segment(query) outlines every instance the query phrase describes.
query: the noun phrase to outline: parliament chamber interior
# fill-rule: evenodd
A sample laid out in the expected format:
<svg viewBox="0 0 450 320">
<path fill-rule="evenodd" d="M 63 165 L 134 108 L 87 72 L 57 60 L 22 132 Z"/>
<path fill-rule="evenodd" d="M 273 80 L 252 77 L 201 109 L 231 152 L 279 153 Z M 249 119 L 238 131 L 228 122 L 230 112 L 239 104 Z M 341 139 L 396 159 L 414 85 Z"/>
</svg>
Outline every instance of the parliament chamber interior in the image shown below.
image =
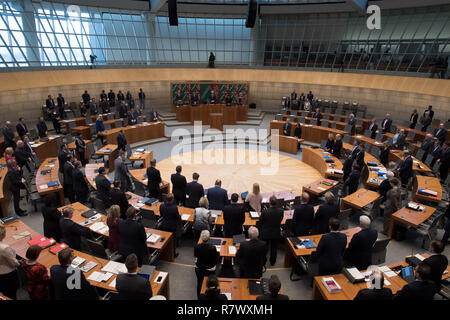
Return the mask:
<svg viewBox="0 0 450 320">
<path fill-rule="evenodd" d="M 449 300 L 450 212 L 449 205 L 450 167 L 450 5 L 448 0 L 364 0 L 189 0 L 86 0 L 0 1 L 0 300 L 224 300 L 409 300 Z"/>
</svg>

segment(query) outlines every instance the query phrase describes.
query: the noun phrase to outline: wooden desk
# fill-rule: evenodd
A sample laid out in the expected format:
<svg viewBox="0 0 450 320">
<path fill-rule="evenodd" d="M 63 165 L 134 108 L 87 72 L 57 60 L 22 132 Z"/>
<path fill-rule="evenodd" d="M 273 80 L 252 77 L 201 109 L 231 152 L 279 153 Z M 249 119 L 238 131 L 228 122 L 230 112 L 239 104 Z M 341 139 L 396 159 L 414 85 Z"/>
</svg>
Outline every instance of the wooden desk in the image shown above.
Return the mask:
<svg viewBox="0 0 450 320">
<path fill-rule="evenodd" d="M 116 118 L 116 114 L 115 112 L 112 112 L 108 113 L 94 115 L 90 115 L 92 122 L 95 123 L 97 119 L 98 116 L 102 116 L 103 121 L 108 121 L 108 116 L 111 115 L 112 115 L 114 119 Z"/>
<path fill-rule="evenodd" d="M 431 215 L 433 215 L 436 210 L 435 208 L 431 207 L 421 204 L 422 207 L 424 207 L 424 211 L 422 212 L 409 209 L 405 207 L 399 210 L 391 215 L 390 224 L 388 233 L 388 237 L 393 238 L 394 229 L 397 224 L 405 226 L 408 228 L 412 227 L 416 229 L 421 224 L 428 220 Z"/>
<path fill-rule="evenodd" d="M 76 126 L 78 127 L 74 127 L 73 130 L 75 132 L 79 132 L 81 136 L 82 139 L 86 140 L 90 140 L 91 138 L 90 127 L 88 126 Z"/>
<path fill-rule="evenodd" d="M 144 169 L 139 169 L 131 170 L 129 171 L 133 178 L 137 181 L 141 183 L 146 186 L 148 185 L 148 179 L 146 176 L 146 168 L 142 168 Z M 162 181 L 160 184 L 160 188 L 162 193 L 168 194 L 170 191 L 170 183 L 166 181 Z"/>
<path fill-rule="evenodd" d="M 104 166 L 104 164 L 102 163 L 93 163 L 89 164 L 86 164 L 85 169 L 85 175 L 90 185 L 95 189 L 96 189 L 96 185 L 94 180 L 95 178 L 98 174 L 98 170 L 99 168 Z M 112 186 L 113 188 L 113 184 L 111 184 Z"/>
<path fill-rule="evenodd" d="M 183 106 L 176 107 L 176 118 L 178 122 L 190 122 L 190 106 L 185 105 Z"/>
<path fill-rule="evenodd" d="M 221 113 L 210 113 L 209 116 L 209 124 L 211 129 L 216 129 L 222 131 L 223 131 L 224 117 L 225 116 Z"/>
<path fill-rule="evenodd" d="M 232 125 L 236 124 L 236 121 L 247 121 L 248 110 L 248 106 L 227 106 L 224 104 L 217 104 L 213 105 L 205 104 L 201 104 L 197 106 L 186 105 L 175 107 L 175 111 L 177 116 L 177 121 L 182 122 L 188 122 L 194 123 L 194 121 L 202 121 L 203 124 L 210 124 L 210 113 L 223 113 L 223 125 Z"/>
<path fill-rule="evenodd" d="M 33 149 L 36 154 L 36 156 L 39 160 L 41 162 L 45 159 L 51 157 L 56 157 L 58 153 L 58 146 L 57 139 L 61 139 L 59 135 L 48 135 L 49 141 L 44 142 L 40 142 L 39 139 L 32 142 L 31 145 Z"/>
<path fill-rule="evenodd" d="M 362 135 L 356 135 L 351 137 L 351 143 L 353 144 L 356 139 L 361 141 L 369 145 L 370 147 L 370 148 L 368 147 L 365 149 L 369 152 L 371 148 L 381 148 L 384 146 L 384 143 L 377 140 L 366 137 Z"/>
<path fill-rule="evenodd" d="M 245 219 L 243 225 L 245 227 L 256 226 L 259 220 L 259 218 L 254 218 L 256 219 L 251 218 L 250 214 L 249 212 L 245 212 Z M 286 220 L 288 220 L 292 219 L 293 215 L 293 210 L 284 210 L 284 214 L 283 219 L 281 223 L 283 226 L 286 222 Z M 219 216 L 218 215 L 215 222 L 212 223 L 215 225 L 222 226 L 224 225 L 224 221 L 223 214 Z M 260 211 L 259 213 L 258 212 L 259 216 L 261 215 Z"/>
<path fill-rule="evenodd" d="M 331 172 L 330 170 L 343 170 L 343 165 L 340 160 L 333 156 L 329 153 L 327 153 L 321 149 L 316 149 L 309 147 L 304 146 L 302 156 L 302 161 L 316 169 L 322 175 L 327 178 L 329 177 L 338 178 L 338 179 L 343 177 L 343 174 Z M 322 157 L 327 155 L 334 160 L 334 163 L 327 163 L 325 158 Z"/>
<path fill-rule="evenodd" d="M 8 171 L 8 167 L 7 169 L 5 158 L 3 157 L 4 158 L 0 158 L 0 204 L 1 208 L 2 216 L 5 217 L 9 215 L 9 210 L 8 209 L 10 201 L 12 197 L 12 194 L 10 188 L 10 184 L 9 179 L 5 179 Z"/>
<path fill-rule="evenodd" d="M 417 173 L 422 174 L 432 173 L 432 170 L 424 163 L 420 160 L 412 156 L 413 160 L 413 171 Z M 404 158 L 403 151 L 399 150 L 391 150 L 389 156 L 389 160 L 394 162 L 403 161 Z"/>
<path fill-rule="evenodd" d="M 85 153 L 85 159 L 88 160 L 90 159 L 90 152 L 88 147 L 87 146 L 90 142 L 91 144 L 91 140 L 87 140 L 83 139 L 83 142 L 84 140 L 86 146 Z M 69 150 L 74 151 L 76 150 L 76 145 L 75 140 L 68 144 L 68 146 Z M 77 159 L 80 159 L 78 152 L 76 152 Z"/>
<path fill-rule="evenodd" d="M 107 144 L 100 149 L 95 152 L 95 155 L 108 156 L 108 164 L 109 172 L 113 172 L 114 170 L 114 161 L 118 156 L 118 146 L 114 144 Z"/>
<path fill-rule="evenodd" d="M 26 252 L 29 246 L 28 243 L 29 240 L 40 235 L 21 221 L 16 221 L 6 227 L 6 235 L 4 242 L 11 246 L 15 251 L 17 255 L 25 259 L 26 257 Z M 86 259 L 86 263 L 91 261 L 97 263 L 95 267 L 85 274 L 86 280 L 94 271 L 102 272 L 101 268 L 108 263 L 108 260 L 95 257 L 79 251 L 73 250 L 75 256 L 76 256 Z M 151 280 L 151 284 L 153 295 L 161 294 L 168 298 L 169 298 L 169 275 L 167 275 L 164 282 L 159 284 L 155 282 L 155 281 L 159 275 L 159 271 L 156 271 Z M 41 251 L 41 252 L 37 261 L 42 264 L 48 269 L 54 265 L 59 265 L 58 256 L 51 253 L 46 249 Z M 113 275 L 107 282 L 97 282 L 89 280 L 90 284 L 98 288 L 99 288 L 111 291 L 116 291 L 115 287 L 109 285 L 115 280 L 117 276 Z M 32 235 L 16 240 L 12 237 L 15 235 L 26 231 L 27 231 Z M 58 244 L 56 242 L 54 246 Z"/>
<path fill-rule="evenodd" d="M 414 201 L 424 200 L 430 202 L 439 203 L 442 199 L 442 187 L 438 178 L 434 177 L 426 176 L 416 175 L 414 181 L 413 191 L 414 197 Z M 435 197 L 419 194 L 418 189 L 426 189 L 438 192 L 437 193 L 437 197 Z"/>
<path fill-rule="evenodd" d="M 338 181 L 333 181 L 333 184 L 329 186 L 322 183 L 324 179 L 320 179 L 309 184 L 303 186 L 303 192 L 307 192 L 309 195 L 317 198 L 320 197 L 335 187 L 338 183 Z"/>
<path fill-rule="evenodd" d="M 59 163 L 57 157 L 48 158 L 43 161 L 40 166 L 37 172 L 36 177 L 36 185 L 39 195 L 42 196 L 53 193 L 58 193 L 60 202 L 63 206 L 65 204 L 63 187 L 60 182 L 58 173 L 59 171 Z M 52 181 L 57 181 L 58 185 L 50 187 L 47 186 L 47 183 Z M 51 172 L 46 174 L 41 174 L 41 171 L 45 170 L 51 170 Z"/>
<path fill-rule="evenodd" d="M 61 120 L 58 122 L 62 125 L 60 126 L 65 126 L 66 132 L 66 133 L 70 133 L 71 131 L 70 124 L 71 122 L 75 122 L 75 127 L 80 126 L 85 126 L 86 124 L 85 117 L 78 117 L 70 119 L 62 120 Z"/>
<path fill-rule="evenodd" d="M 143 141 L 164 137 L 165 135 L 165 122 L 151 122 L 149 123 L 143 123 L 131 126 L 124 127 L 120 127 L 109 130 L 105 130 L 102 134 L 108 144 L 117 144 L 117 136 L 120 130 L 124 130 L 123 131 L 128 143 L 131 144 Z"/>
<path fill-rule="evenodd" d="M 173 249 L 174 243 L 172 233 L 155 229 L 145 228 L 146 233 L 158 234 L 162 238 L 166 238 L 162 241 L 158 241 L 154 244 L 147 243 L 147 248 L 159 251 L 161 259 L 168 261 L 173 261 L 174 258 L 173 253 Z M 91 209 L 87 207 L 78 202 L 77 202 L 58 208 L 61 213 L 64 207 L 70 207 L 74 209 L 72 220 L 80 225 L 84 222 L 89 220 L 92 221 L 91 219 L 84 218 L 81 214 Z M 107 216 L 101 215 L 100 219 L 93 221 L 93 222 L 103 222 L 106 226 L 107 222 Z M 104 233 L 94 232 L 101 236 L 109 237 L 109 232 Z M 89 228 L 89 226 L 86 227 Z"/>
<path fill-rule="evenodd" d="M 212 239 L 218 239 L 221 241 L 220 248 L 220 253 L 219 251 L 220 257 L 227 259 L 233 258 L 237 255 L 235 254 L 231 254 L 228 248 L 233 246 L 233 240 L 232 238 L 214 237 L 209 238 Z M 199 244 L 203 243 L 201 239 L 199 239 L 197 243 L 198 244 Z M 236 250 L 238 250 L 239 246 L 236 246 Z"/>
<path fill-rule="evenodd" d="M 286 244 L 284 266 L 285 268 L 289 268 L 293 265 L 293 261 L 298 259 L 301 256 L 308 256 L 317 249 L 317 246 L 321 239 L 324 234 L 318 234 L 316 235 L 312 235 L 300 237 L 296 237 L 301 240 L 304 239 L 309 239 L 313 242 L 316 247 L 308 249 L 304 248 L 305 249 L 298 249 L 292 242 L 288 237 L 286 240 Z M 349 244 L 353 235 L 360 231 L 362 229 L 359 227 L 349 229 L 340 231 L 339 231 L 347 236 L 347 245 Z"/>
<path fill-rule="evenodd" d="M 271 148 L 274 148 L 274 150 L 276 150 L 296 155 L 298 152 L 298 144 L 303 142 L 305 140 L 296 138 L 298 137 L 279 135 L 272 135 L 271 138 L 272 143 L 271 144 Z M 275 148 L 274 147 L 273 143 L 274 139 L 278 139 L 278 149 Z"/>
<path fill-rule="evenodd" d="M 147 150 L 149 151 L 141 152 L 132 152 L 134 153 L 130 156 L 129 160 L 133 162 L 138 161 L 142 161 L 143 163 L 143 168 L 147 168 L 150 167 L 150 161 L 153 160 L 153 151 L 151 150 Z"/>
<path fill-rule="evenodd" d="M 379 198 L 380 196 L 378 193 L 364 188 L 359 188 L 356 192 L 341 199 L 341 210 L 344 210 L 350 207 L 354 209 L 361 210 L 366 206 L 370 204 Z"/>
</svg>

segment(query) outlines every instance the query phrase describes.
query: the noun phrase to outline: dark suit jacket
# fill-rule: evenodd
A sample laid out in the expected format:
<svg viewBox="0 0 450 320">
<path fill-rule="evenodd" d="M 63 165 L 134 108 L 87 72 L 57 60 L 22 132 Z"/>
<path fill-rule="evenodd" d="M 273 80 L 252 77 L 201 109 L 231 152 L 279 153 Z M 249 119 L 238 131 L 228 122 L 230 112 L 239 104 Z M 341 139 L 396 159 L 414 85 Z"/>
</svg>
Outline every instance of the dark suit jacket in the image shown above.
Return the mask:
<svg viewBox="0 0 450 320">
<path fill-rule="evenodd" d="M 312 228 L 313 221 L 314 215 L 314 209 L 312 205 L 306 204 L 300 204 L 294 208 L 294 212 L 292 222 L 292 231 L 296 237 L 299 236 L 305 236 L 309 234 Z"/>
<path fill-rule="evenodd" d="M 73 185 L 73 181 L 72 172 L 74 168 L 73 165 L 66 161 L 64 164 L 63 177 L 64 186 L 65 185 Z"/>
<path fill-rule="evenodd" d="M 125 274 L 119 274 L 116 279 L 116 287 L 118 294 L 120 300 L 149 300 L 152 296 L 152 290 L 149 281 L 142 277 L 136 274 L 131 274 L 127 273 Z"/>
<path fill-rule="evenodd" d="M 346 181 L 350 174 L 352 170 L 353 159 L 350 157 L 346 159 L 345 160 L 343 165 L 343 169 L 344 175 L 343 180 Z"/>
<path fill-rule="evenodd" d="M 16 126 L 16 128 L 18 135 L 22 138 L 28 131 L 26 124 L 23 124 L 19 122 Z"/>
<path fill-rule="evenodd" d="M 369 124 L 368 130 L 372 131 L 371 132 L 371 137 L 369 138 L 375 139 L 376 135 L 376 131 L 378 130 L 378 126 L 375 122 L 372 127 L 371 129 Z"/>
<path fill-rule="evenodd" d="M 342 157 L 341 156 L 342 147 L 343 145 L 342 140 L 336 140 L 333 145 L 332 151 L 332 155 L 338 158 Z"/>
<path fill-rule="evenodd" d="M 334 216 L 336 219 L 339 213 L 339 208 L 336 203 L 332 204 L 325 203 L 320 205 L 314 217 L 313 221 L 312 234 L 322 234 L 330 232 L 329 225 L 329 219 Z"/>
<path fill-rule="evenodd" d="M 126 197 L 126 194 L 119 189 L 113 188 L 110 192 L 110 205 L 117 205 L 120 207 L 121 217 L 122 219 L 126 219 L 126 215 L 125 215 L 127 210 L 130 205 Z"/>
<path fill-rule="evenodd" d="M 283 209 L 278 207 L 271 207 L 263 210 L 260 217 L 259 222 L 260 235 L 260 239 L 263 240 L 280 239 L 280 231 L 281 223 L 283 219 L 284 215 Z"/>
<path fill-rule="evenodd" d="M 283 135 L 288 136 L 292 135 L 291 134 L 291 129 L 292 125 L 290 123 L 286 122 L 287 123 L 283 124 Z"/>
<path fill-rule="evenodd" d="M 169 204 L 163 203 L 160 207 L 160 214 L 162 218 L 161 229 L 167 231 L 172 232 L 176 232 L 178 225 L 181 220 L 181 218 L 178 211 L 178 208 L 176 204 Z"/>
<path fill-rule="evenodd" d="M 39 137 L 45 137 L 47 136 L 46 133 L 48 130 L 46 123 L 44 121 L 36 123 L 36 126 L 38 130 Z"/>
<path fill-rule="evenodd" d="M 61 233 L 60 229 L 59 222 L 61 218 L 61 214 L 58 210 L 56 206 L 49 206 L 51 207 L 44 206 L 41 211 L 44 219 L 43 228 L 44 226 L 44 236 L 48 238 L 54 238 L 57 242 L 61 242 Z"/>
<path fill-rule="evenodd" d="M 403 179 L 401 180 L 405 180 L 413 176 L 413 161 L 411 156 L 408 156 L 407 158 L 403 160 L 399 171 L 399 176 Z"/>
<path fill-rule="evenodd" d="M 200 198 L 204 196 L 204 190 L 202 185 L 195 181 L 192 181 L 186 185 L 186 194 L 189 198 L 186 199 L 186 205 L 191 208 L 195 208 L 198 207 Z"/>
<path fill-rule="evenodd" d="M 444 142 L 445 142 L 447 134 L 447 130 L 445 128 L 443 129 L 439 129 L 436 131 L 436 135 L 435 136 L 439 141 Z"/>
<path fill-rule="evenodd" d="M 241 243 L 239 249 L 236 254 L 237 260 L 240 266 L 241 277 L 248 278 L 260 278 L 262 274 L 263 268 L 267 260 L 266 255 L 266 245 L 263 241 L 259 240 L 252 240 Z"/>
<path fill-rule="evenodd" d="M 355 159 L 356 163 L 358 164 L 360 168 L 363 168 L 364 164 L 364 160 L 365 152 L 364 152 L 360 150 L 359 151 L 356 156 Z"/>
<path fill-rule="evenodd" d="M 379 159 L 380 157 L 380 161 L 384 166 L 388 166 L 389 156 L 391 148 L 389 145 L 387 148 L 380 148 L 380 154 Z"/>
<path fill-rule="evenodd" d="M 10 128 L 4 127 L 2 131 L 4 137 L 5 147 L 14 147 L 15 143 L 14 140 L 15 136 L 13 130 Z"/>
<path fill-rule="evenodd" d="M 120 220 L 118 227 L 120 238 L 120 249 L 119 253 L 126 258 L 130 254 L 134 253 L 138 258 L 139 262 L 139 266 L 141 266 L 143 261 L 144 256 L 147 251 L 146 239 L 147 239 L 145 230 L 143 225 L 139 222 L 131 219 L 125 220 Z"/>
<path fill-rule="evenodd" d="M 390 130 L 392 123 L 392 119 L 384 119 L 381 125 L 382 127 L 382 129 L 383 133 L 390 132 Z"/>
<path fill-rule="evenodd" d="M 298 138 L 301 138 L 302 136 L 302 131 L 301 124 L 300 126 L 296 126 L 294 132 L 294 136 Z"/>
<path fill-rule="evenodd" d="M 348 194 L 352 194 L 353 193 L 358 189 L 360 178 L 360 172 L 357 170 L 353 170 L 350 174 L 348 178 L 344 183 L 344 187 L 347 186 L 348 186 Z"/>
<path fill-rule="evenodd" d="M 18 165 L 21 167 L 27 163 L 29 156 L 25 148 L 19 148 L 17 147 L 14 152 L 14 156 Z"/>
<path fill-rule="evenodd" d="M 441 156 L 442 150 L 443 149 L 439 146 L 437 147 L 433 146 L 430 150 L 431 150 L 431 153 L 430 153 L 433 157 L 433 158 L 437 159 Z"/>
<path fill-rule="evenodd" d="M 21 188 L 25 188 L 25 187 L 21 180 L 22 178 L 21 172 L 16 168 L 15 167 L 13 168 L 8 168 L 8 171 L 6 176 L 10 183 L 10 187 L 12 192 L 15 192 L 20 191 Z"/>
<path fill-rule="evenodd" d="M 160 171 L 154 167 L 148 167 L 146 171 L 147 176 L 148 180 L 148 189 L 151 195 L 152 194 L 159 194 L 160 186 L 160 184 L 162 180 L 160 175 Z"/>
<path fill-rule="evenodd" d="M 228 195 L 227 190 L 224 189 L 220 187 L 214 186 L 216 187 L 209 188 L 207 191 L 207 198 L 209 202 L 209 209 L 214 210 L 221 210 L 225 207 L 224 206 L 228 204 Z"/>
<path fill-rule="evenodd" d="M 118 134 L 117 137 L 118 148 L 122 150 L 125 150 L 127 143 L 125 135 L 121 134 Z"/>
<path fill-rule="evenodd" d="M 428 263 L 430 265 L 431 269 L 431 280 L 433 280 L 436 286 L 436 289 L 439 290 L 441 286 L 443 272 L 445 271 L 448 265 L 448 260 L 446 256 L 441 254 L 434 254 L 424 260 L 424 262 Z"/>
<path fill-rule="evenodd" d="M 201 244 L 196 244 L 194 247 L 194 255 L 197 259 L 196 263 L 196 267 L 203 270 L 209 269 L 215 266 L 219 261 L 219 255 L 216 249 L 216 247 L 208 243 L 199 243 Z"/>
<path fill-rule="evenodd" d="M 391 300 L 393 299 L 393 295 L 391 289 L 389 288 L 375 289 L 371 289 L 367 288 L 365 289 L 361 289 L 353 300 L 360 301 L 366 301 L 387 300 Z"/>
<path fill-rule="evenodd" d="M 84 174 L 80 169 L 76 168 L 74 168 L 72 172 L 73 188 L 74 193 L 88 193 L 89 191 L 89 187 Z"/>
<path fill-rule="evenodd" d="M 365 270 L 371 264 L 372 256 L 372 248 L 375 243 L 377 239 L 377 230 L 369 228 L 365 228 L 360 231 L 353 236 L 350 242 L 346 253 L 349 260 L 352 265 L 353 266 L 360 270 Z"/>
<path fill-rule="evenodd" d="M 172 189 L 172 191 L 176 199 L 180 199 L 184 201 L 186 198 L 186 189 L 187 183 L 186 179 L 183 175 L 176 173 L 175 173 L 171 175 Z"/>
<path fill-rule="evenodd" d="M 433 281 L 428 280 L 424 281 L 416 280 L 407 284 L 399 291 L 398 291 L 394 297 L 394 300 L 433 300 L 434 295 L 436 292 L 436 286 Z"/>
<path fill-rule="evenodd" d="M 81 271 L 79 273 L 81 277 L 80 280 L 80 289 L 74 288 L 68 288 L 67 283 L 69 277 L 73 275 L 73 270 L 71 274 L 68 270 L 67 271 L 68 266 L 55 265 L 50 268 L 50 273 L 51 285 L 53 289 L 54 295 L 54 300 L 90 300 L 96 298 L 94 289 L 86 279 L 84 275 Z"/>
<path fill-rule="evenodd" d="M 289 297 L 286 295 L 281 294 L 273 295 L 269 293 L 264 293 L 266 294 L 257 297 L 256 300 L 289 300 Z"/>
<path fill-rule="evenodd" d="M 245 220 L 245 209 L 242 205 L 238 204 L 231 204 L 225 206 L 223 210 L 224 228 L 224 232 L 226 237 L 231 237 L 234 235 L 242 234 L 242 226 Z"/>
<path fill-rule="evenodd" d="M 80 251 L 81 249 L 81 236 L 89 238 L 92 236 L 90 230 L 76 223 L 70 219 L 65 218 L 61 217 L 59 222 L 61 233 L 61 240 L 67 244 L 72 249 Z"/>
<path fill-rule="evenodd" d="M 55 104 L 54 99 L 46 99 L 46 107 L 50 109 L 51 109 L 55 108 Z"/>
<path fill-rule="evenodd" d="M 96 194 L 99 199 L 103 201 L 107 204 L 107 207 L 109 207 L 110 201 L 110 196 L 111 184 L 109 180 L 103 175 L 97 175 L 94 180 L 96 184 L 96 188 L 97 190 Z"/>
<path fill-rule="evenodd" d="M 67 155 L 71 152 L 67 151 L 59 150 L 58 154 L 59 170 L 60 173 L 63 173 L 64 167 L 64 165 L 67 159 L 66 160 Z"/>
<path fill-rule="evenodd" d="M 347 243 L 347 238 L 345 234 L 338 232 L 330 232 L 330 233 L 323 235 L 317 247 L 316 251 L 318 259 L 318 263 L 319 271 L 320 275 L 330 275 L 340 273 L 342 270 L 342 256 L 345 250 Z"/>
</svg>

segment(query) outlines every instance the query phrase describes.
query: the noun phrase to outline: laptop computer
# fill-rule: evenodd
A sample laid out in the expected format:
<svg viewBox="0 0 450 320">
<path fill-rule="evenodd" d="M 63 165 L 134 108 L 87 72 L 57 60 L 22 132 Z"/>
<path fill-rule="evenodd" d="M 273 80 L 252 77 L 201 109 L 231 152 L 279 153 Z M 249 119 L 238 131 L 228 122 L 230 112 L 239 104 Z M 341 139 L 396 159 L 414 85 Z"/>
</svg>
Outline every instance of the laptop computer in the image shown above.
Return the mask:
<svg viewBox="0 0 450 320">
<path fill-rule="evenodd" d="M 414 270 L 412 266 L 408 266 L 401 269 L 401 271 L 400 276 L 408 283 L 414 281 Z"/>
</svg>

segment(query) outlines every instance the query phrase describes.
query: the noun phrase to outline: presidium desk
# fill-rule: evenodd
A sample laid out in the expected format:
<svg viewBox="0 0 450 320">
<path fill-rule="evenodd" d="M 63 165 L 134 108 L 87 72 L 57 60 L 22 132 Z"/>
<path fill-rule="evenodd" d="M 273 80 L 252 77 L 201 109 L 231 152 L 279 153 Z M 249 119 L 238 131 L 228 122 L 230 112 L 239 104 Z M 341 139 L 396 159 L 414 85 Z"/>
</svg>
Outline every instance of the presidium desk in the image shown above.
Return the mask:
<svg viewBox="0 0 450 320">
<path fill-rule="evenodd" d="M 237 121 L 247 121 L 248 113 L 248 105 L 238 106 L 237 105 L 231 106 L 227 106 L 224 104 L 219 104 L 211 105 L 205 104 L 201 104 L 197 106 L 184 105 L 175 108 L 176 112 L 177 122 L 187 122 L 202 121 L 203 124 L 210 124 L 210 113 L 219 113 L 223 114 L 223 125 L 235 125 Z"/>
</svg>

